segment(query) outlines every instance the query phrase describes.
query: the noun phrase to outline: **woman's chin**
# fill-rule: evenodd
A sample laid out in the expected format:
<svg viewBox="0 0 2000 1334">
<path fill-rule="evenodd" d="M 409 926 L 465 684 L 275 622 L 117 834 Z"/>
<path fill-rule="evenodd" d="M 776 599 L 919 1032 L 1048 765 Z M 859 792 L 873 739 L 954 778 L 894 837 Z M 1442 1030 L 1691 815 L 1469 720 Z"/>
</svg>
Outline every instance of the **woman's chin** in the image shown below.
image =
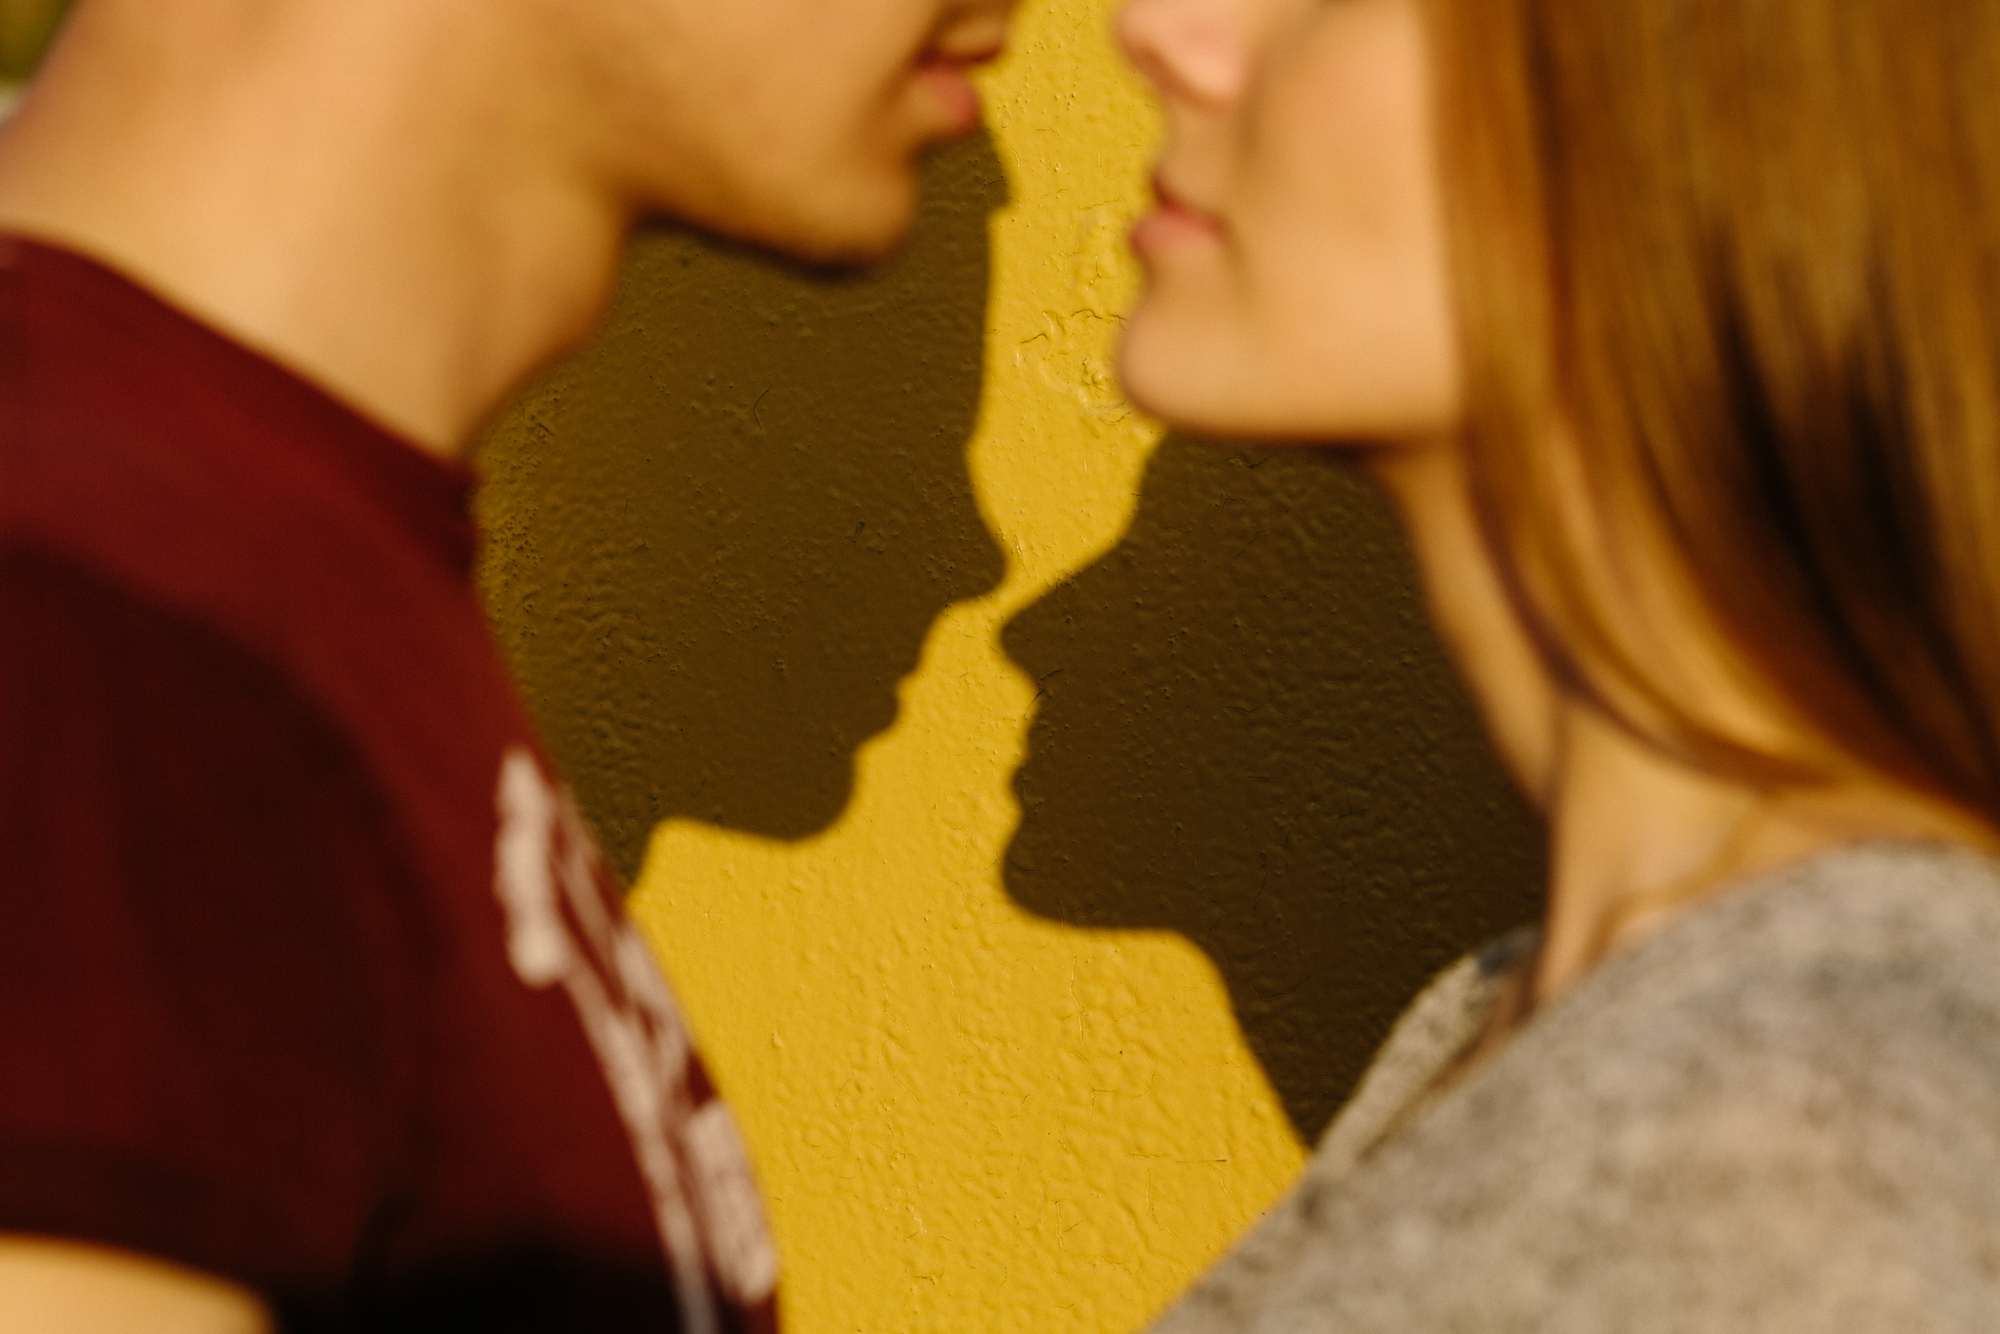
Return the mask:
<svg viewBox="0 0 2000 1334">
<path fill-rule="evenodd" d="M 1117 373 L 1124 396 L 1139 410 L 1172 426 L 1179 426 L 1185 393 L 1174 393 L 1177 376 L 1175 363 L 1187 360 L 1186 355 L 1176 356 L 1170 340 L 1161 338 L 1149 313 L 1149 293 L 1129 312 L 1117 353 Z"/>
<path fill-rule="evenodd" d="M 1233 355 L 1229 343 L 1180 337 L 1186 322 L 1150 317 L 1144 300 L 1131 316 L 1119 349 L 1118 371 L 1126 399 L 1144 413 L 1185 434 L 1265 444 L 1371 448 L 1432 443 L 1456 434 L 1464 415 L 1455 394 L 1430 395 L 1420 386 L 1378 385 L 1364 378 L 1325 371 L 1316 376 L 1294 369 L 1280 369 L 1253 345 L 1238 344 Z"/>
<path fill-rule="evenodd" d="M 1144 326 L 1140 313 L 1136 311 L 1119 349 L 1118 372 L 1125 396 L 1136 408 L 1173 429 L 1195 434 L 1232 435 L 1243 429 L 1243 412 L 1218 381 L 1213 358 L 1197 351 L 1172 354 L 1180 350 L 1160 345 L 1168 340 L 1153 338 Z"/>
</svg>

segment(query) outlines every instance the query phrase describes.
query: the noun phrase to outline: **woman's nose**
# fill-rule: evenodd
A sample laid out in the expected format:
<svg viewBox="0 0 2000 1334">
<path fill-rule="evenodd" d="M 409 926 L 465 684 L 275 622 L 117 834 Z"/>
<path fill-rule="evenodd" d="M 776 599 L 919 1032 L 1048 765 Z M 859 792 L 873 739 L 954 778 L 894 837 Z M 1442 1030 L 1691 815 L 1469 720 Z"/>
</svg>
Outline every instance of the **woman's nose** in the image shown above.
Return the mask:
<svg viewBox="0 0 2000 1334">
<path fill-rule="evenodd" d="M 1230 0 L 1126 0 L 1115 25 L 1119 42 L 1133 64 L 1167 99 L 1181 98 L 1214 105 L 1232 103 L 1245 84 L 1247 52 L 1239 17 Z"/>
</svg>

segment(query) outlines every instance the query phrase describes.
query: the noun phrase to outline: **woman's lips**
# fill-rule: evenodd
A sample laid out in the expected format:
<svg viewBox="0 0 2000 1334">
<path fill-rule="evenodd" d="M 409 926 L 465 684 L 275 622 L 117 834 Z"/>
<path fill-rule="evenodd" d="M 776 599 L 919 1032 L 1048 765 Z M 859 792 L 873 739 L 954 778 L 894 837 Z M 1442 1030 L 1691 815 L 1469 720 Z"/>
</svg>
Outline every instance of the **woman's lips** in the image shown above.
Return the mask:
<svg viewBox="0 0 2000 1334">
<path fill-rule="evenodd" d="M 1219 240 L 1224 230 L 1221 219 L 1190 206 L 1156 177 L 1154 187 L 1157 203 L 1155 209 L 1140 219 L 1134 227 L 1131 236 L 1132 247 L 1142 256 L 1165 248 L 1194 243 L 1211 244 Z"/>
</svg>

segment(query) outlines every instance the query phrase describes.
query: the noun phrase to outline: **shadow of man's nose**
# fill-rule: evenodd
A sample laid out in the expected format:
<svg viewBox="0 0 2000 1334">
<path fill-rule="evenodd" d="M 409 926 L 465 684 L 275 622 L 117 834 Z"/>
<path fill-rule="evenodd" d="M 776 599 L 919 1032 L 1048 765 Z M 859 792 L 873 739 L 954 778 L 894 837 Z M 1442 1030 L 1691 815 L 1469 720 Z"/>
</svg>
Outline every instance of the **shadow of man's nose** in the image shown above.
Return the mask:
<svg viewBox="0 0 2000 1334">
<path fill-rule="evenodd" d="M 805 273 L 700 237 L 660 231 L 635 244 L 608 329 L 497 426 L 482 453 L 492 537 L 484 577 L 497 628 L 536 716 L 615 863 L 629 878 L 657 821 L 679 815 L 781 839 L 807 836 L 834 822 L 850 799 L 855 748 L 894 721 L 897 681 L 914 667 L 927 628 L 946 605 L 990 590 L 1004 574 L 1003 556 L 981 520 L 965 459 L 980 396 L 989 265 L 987 216 L 1005 201 L 1004 173 L 983 135 L 931 161 L 919 222 L 905 251 L 879 271 L 844 277 Z"/>
<path fill-rule="evenodd" d="M 1148 467 L 1134 528 L 1114 551 L 1016 617 L 1002 633 L 1005 651 L 1040 684 L 1026 762 L 1014 780 L 1024 816 L 1004 861 L 1009 894 L 1035 914 L 1087 927 L 1168 928 L 1187 936 L 1219 966 L 1244 1032 L 1302 1137 L 1316 1137 L 1410 994 L 1449 959 L 1535 914 L 1540 858 L 1537 831 L 1489 754 L 1475 718 L 1429 633 L 1394 524 L 1373 491 L 1342 463 L 1303 451 L 1247 454 L 1170 436 Z"/>
</svg>

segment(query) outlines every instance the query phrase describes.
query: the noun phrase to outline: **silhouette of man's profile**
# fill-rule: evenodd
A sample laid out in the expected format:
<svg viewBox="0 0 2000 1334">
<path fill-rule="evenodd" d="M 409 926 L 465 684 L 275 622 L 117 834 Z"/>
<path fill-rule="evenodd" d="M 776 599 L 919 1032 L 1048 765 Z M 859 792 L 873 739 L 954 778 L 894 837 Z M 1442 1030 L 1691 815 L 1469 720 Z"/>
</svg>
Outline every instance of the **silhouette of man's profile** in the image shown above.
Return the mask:
<svg viewBox="0 0 2000 1334">
<path fill-rule="evenodd" d="M 1454 674 L 1431 637 L 1393 521 L 1371 489 L 1338 460 L 1302 450 L 1237 452 L 1170 435 L 1149 464 L 1133 529 L 1113 551 L 1016 617 L 1004 632 L 1004 648 L 1039 684 L 1038 710 L 1016 786 L 1024 816 L 1004 861 L 1008 891 L 1031 912 L 1079 926 L 1174 929 L 1203 949 L 1223 973 L 1240 1024 L 1302 1138 L 1316 1138 L 1409 995 L 1449 959 L 1534 916 L 1540 842 L 1533 825 L 1493 760 Z"/>
<path fill-rule="evenodd" d="M 904 252 L 878 273 L 816 276 L 682 232 L 657 232 L 635 246 L 608 330 L 513 410 L 490 434 L 482 454 L 491 542 L 483 579 L 501 640 L 544 733 L 615 865 L 630 880 L 658 821 L 679 815 L 775 838 L 804 838 L 836 820 L 850 796 L 855 748 L 894 721 L 896 682 L 913 668 L 927 628 L 946 605 L 991 589 L 1004 568 L 979 515 L 964 458 L 979 402 L 989 263 L 986 216 L 1004 201 L 1004 175 L 984 133 L 929 162 L 918 225 Z"/>
</svg>

